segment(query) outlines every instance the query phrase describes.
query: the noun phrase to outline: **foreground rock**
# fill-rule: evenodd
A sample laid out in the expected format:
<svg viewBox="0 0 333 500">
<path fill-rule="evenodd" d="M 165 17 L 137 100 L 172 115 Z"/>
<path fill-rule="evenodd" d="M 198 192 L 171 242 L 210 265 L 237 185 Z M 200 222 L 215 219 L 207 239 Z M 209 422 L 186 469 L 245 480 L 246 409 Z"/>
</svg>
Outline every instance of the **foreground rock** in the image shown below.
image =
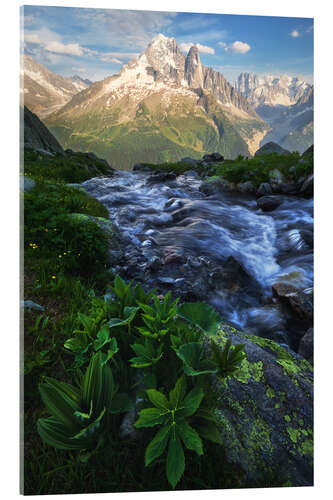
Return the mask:
<svg viewBox="0 0 333 500">
<path fill-rule="evenodd" d="M 312 293 L 307 293 L 290 284 L 282 282 L 277 282 L 272 287 L 273 291 L 277 297 L 288 305 L 299 319 L 305 322 L 310 326 L 312 322 L 313 318 L 313 297 Z"/>
<path fill-rule="evenodd" d="M 36 114 L 32 113 L 25 105 L 24 108 L 23 114 L 24 128 L 24 147 L 30 147 L 36 149 L 41 149 L 47 152 L 54 152 L 63 153 L 63 149 L 59 143 L 53 135 L 39 118 Z"/>
<path fill-rule="evenodd" d="M 314 342 L 314 332 L 313 328 L 309 328 L 305 334 L 302 338 L 299 345 L 298 353 L 306 359 L 313 365 Z"/>
<path fill-rule="evenodd" d="M 281 197 L 272 195 L 273 196 L 263 196 L 257 199 L 257 206 L 264 211 L 271 211 L 278 207 L 282 202 L 283 200 Z"/>
<path fill-rule="evenodd" d="M 223 381 L 215 378 L 215 387 L 219 401 L 217 417 L 227 460 L 231 462 L 240 465 L 245 472 L 245 480 L 256 486 L 309 486 L 313 484 L 313 369 L 307 361 L 270 340 L 254 336 L 247 335 L 223 324 L 223 328 L 214 339 L 222 346 L 230 336 L 234 345 L 241 343 L 245 345 L 247 359 L 242 362 L 241 368 L 234 377 Z"/>
</svg>

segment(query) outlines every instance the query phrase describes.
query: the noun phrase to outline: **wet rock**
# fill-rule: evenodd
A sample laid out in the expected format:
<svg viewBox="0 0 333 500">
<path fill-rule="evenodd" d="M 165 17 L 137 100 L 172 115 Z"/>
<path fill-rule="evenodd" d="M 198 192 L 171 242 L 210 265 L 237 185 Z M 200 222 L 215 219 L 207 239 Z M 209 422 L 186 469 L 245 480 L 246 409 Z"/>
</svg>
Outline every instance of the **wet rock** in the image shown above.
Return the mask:
<svg viewBox="0 0 333 500">
<path fill-rule="evenodd" d="M 148 177 L 146 181 L 147 184 L 158 183 L 175 180 L 177 176 L 175 173 L 170 172 L 163 172 L 159 173 L 156 173 Z"/>
<path fill-rule="evenodd" d="M 257 191 L 257 196 L 263 196 L 272 194 L 272 189 L 269 183 L 261 183 Z"/>
<path fill-rule="evenodd" d="M 178 248 L 176 247 L 166 247 L 164 250 L 164 264 L 179 263 L 177 264 L 182 263 L 184 262 L 184 258 L 182 254 Z"/>
<path fill-rule="evenodd" d="M 290 352 L 271 340 L 244 334 L 222 323 L 221 328 L 215 339 L 222 348 L 230 337 L 233 344 L 245 344 L 246 357 L 236 375 L 222 381 L 213 375 L 214 384 L 220 402 L 216 411 L 219 428 L 227 460 L 242 467 L 245 472 L 246 480 L 251 481 L 258 485 L 267 486 L 267 474 L 270 487 L 286 484 L 297 486 L 309 486 L 313 484 L 313 368 L 307 361 L 296 354 Z"/>
<path fill-rule="evenodd" d="M 157 271 L 161 268 L 162 264 L 162 260 L 157 256 L 153 256 L 148 262 L 147 267 L 153 271 Z"/>
<path fill-rule="evenodd" d="M 144 171 L 148 172 L 150 171 L 150 167 L 147 164 L 143 163 L 136 163 L 133 167 L 132 171 Z"/>
<path fill-rule="evenodd" d="M 35 180 L 26 176 L 22 175 L 20 177 L 20 190 L 24 192 L 28 192 L 32 190 L 35 186 L 36 184 Z"/>
<path fill-rule="evenodd" d="M 224 158 L 220 153 L 216 152 L 215 153 L 209 154 L 205 154 L 202 159 L 206 162 L 208 163 L 223 162 L 224 160 Z"/>
<path fill-rule="evenodd" d="M 281 204 L 283 200 L 281 197 L 272 195 L 273 196 L 264 196 L 257 199 L 257 206 L 264 211 L 271 211 L 275 209 Z"/>
<path fill-rule="evenodd" d="M 174 278 L 168 277 L 159 277 L 158 280 L 159 283 L 167 285 L 174 285 L 176 280 Z"/>
<path fill-rule="evenodd" d="M 187 170 L 183 175 L 187 177 L 188 176 L 195 177 L 199 177 L 199 175 L 197 171 L 193 170 Z"/>
<path fill-rule="evenodd" d="M 302 338 L 299 345 L 298 353 L 306 359 L 313 365 L 314 340 L 313 332 L 313 328 L 309 328 L 305 334 Z"/>
<path fill-rule="evenodd" d="M 193 167 L 197 167 L 198 163 L 198 161 L 193 158 L 189 157 L 185 157 L 181 159 L 181 161 L 182 163 L 192 165 Z"/>
<path fill-rule="evenodd" d="M 292 195 L 297 194 L 297 188 L 295 184 L 286 183 L 282 182 L 275 187 L 274 191 L 283 194 L 288 194 Z"/>
<path fill-rule="evenodd" d="M 313 197 L 314 185 L 314 175 L 312 174 L 304 181 L 300 189 L 300 194 L 305 197 L 308 198 L 309 198 Z"/>
<path fill-rule="evenodd" d="M 278 282 L 272 286 L 273 291 L 278 298 L 288 304 L 298 318 L 304 321 L 309 324 L 311 324 L 313 319 L 313 298 L 312 294 L 306 293 L 298 288 L 288 283 Z"/>
<path fill-rule="evenodd" d="M 184 206 L 184 204 L 182 201 L 175 198 L 170 198 L 165 204 L 164 209 L 170 211 L 178 209 Z"/>
<path fill-rule="evenodd" d="M 44 312 L 45 310 L 46 309 L 42 306 L 30 300 L 23 300 L 25 301 L 21 301 L 21 308 L 28 311 L 28 312 L 35 311 L 39 311 Z"/>
<path fill-rule="evenodd" d="M 221 178 L 214 178 L 203 182 L 199 188 L 199 191 L 209 196 L 211 195 L 218 194 L 216 193 L 227 191 L 227 192 L 234 191 L 236 188 L 235 184 L 225 179 Z"/>
<path fill-rule="evenodd" d="M 253 181 L 248 181 L 241 183 L 237 184 L 237 189 L 242 193 L 248 193 L 250 194 L 255 193 L 255 188 L 252 182 Z"/>
</svg>

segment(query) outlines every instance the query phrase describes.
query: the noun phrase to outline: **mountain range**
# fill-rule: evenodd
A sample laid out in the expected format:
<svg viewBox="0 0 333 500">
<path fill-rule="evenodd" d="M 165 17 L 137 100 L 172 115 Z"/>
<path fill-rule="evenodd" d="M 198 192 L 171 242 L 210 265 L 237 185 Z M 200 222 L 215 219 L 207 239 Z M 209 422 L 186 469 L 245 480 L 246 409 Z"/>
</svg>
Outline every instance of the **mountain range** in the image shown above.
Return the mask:
<svg viewBox="0 0 333 500">
<path fill-rule="evenodd" d="M 30 109 L 42 118 L 63 147 L 81 151 L 93 150 L 96 154 L 106 159 L 116 168 L 130 168 L 136 162 L 178 161 L 185 156 L 199 158 L 206 152 L 217 151 L 230 159 L 238 155 L 251 156 L 264 143 L 275 139 L 276 134 L 282 135 L 285 143 L 290 132 L 302 134 L 306 125 L 303 119 L 307 115 L 312 87 L 300 80 L 281 77 L 278 86 L 273 77 L 265 79 L 244 73 L 240 75 L 235 85 L 231 85 L 220 72 L 201 64 L 198 47 L 192 46 L 186 55 L 180 50 L 175 39 L 160 34 L 154 37 L 146 49 L 134 60 L 125 65 L 119 73 L 94 83 L 75 76 L 69 79 L 54 74 L 25 55 L 24 60 L 24 102 Z M 295 136 L 290 138 L 289 143 L 302 142 Z M 302 149 L 308 147 L 305 139 Z"/>
<path fill-rule="evenodd" d="M 283 147 L 292 151 L 297 150 L 301 152 L 305 151 L 313 142 L 313 86 L 306 82 L 301 76 L 295 77 L 291 77 L 287 75 L 276 76 L 272 75 L 267 75 L 261 76 L 249 73 L 241 73 L 236 81 L 234 86 L 236 90 L 246 97 L 250 105 L 256 110 L 257 114 L 269 124 L 271 128 L 262 141 L 261 145 L 271 141 L 277 142 Z"/>
<path fill-rule="evenodd" d="M 24 55 L 21 67 L 21 73 L 22 81 L 21 90 L 23 93 L 24 104 L 33 112 L 37 114 L 41 119 L 65 105 L 76 94 L 86 88 L 92 83 L 88 80 L 84 80 L 76 75 L 70 78 L 66 78 L 60 75 L 55 74 L 42 65 L 37 62 L 28 55 Z"/>
</svg>

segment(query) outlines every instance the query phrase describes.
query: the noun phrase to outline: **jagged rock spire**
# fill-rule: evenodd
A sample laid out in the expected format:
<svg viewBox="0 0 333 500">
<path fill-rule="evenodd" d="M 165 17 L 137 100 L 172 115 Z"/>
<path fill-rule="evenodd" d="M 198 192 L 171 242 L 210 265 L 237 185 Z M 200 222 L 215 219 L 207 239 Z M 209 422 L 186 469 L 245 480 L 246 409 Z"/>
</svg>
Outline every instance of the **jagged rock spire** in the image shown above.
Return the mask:
<svg viewBox="0 0 333 500">
<path fill-rule="evenodd" d="M 189 51 L 186 58 L 185 63 L 185 77 L 190 87 L 195 88 L 203 88 L 203 68 L 201 64 L 199 52 L 198 48 L 196 46 L 192 46 Z"/>
</svg>

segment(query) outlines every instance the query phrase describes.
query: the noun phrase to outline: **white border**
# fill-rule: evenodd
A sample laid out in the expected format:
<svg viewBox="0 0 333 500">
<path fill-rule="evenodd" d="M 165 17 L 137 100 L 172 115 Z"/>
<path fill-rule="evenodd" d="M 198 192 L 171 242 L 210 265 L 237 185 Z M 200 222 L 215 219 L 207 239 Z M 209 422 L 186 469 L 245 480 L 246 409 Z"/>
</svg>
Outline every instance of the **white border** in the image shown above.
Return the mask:
<svg viewBox="0 0 333 500">
<path fill-rule="evenodd" d="M 332 39 L 331 18 L 328 1 L 307 2 L 303 0 L 282 0 L 273 3 L 266 0 L 240 0 L 223 4 L 217 0 L 208 0 L 204 2 L 197 0 L 161 0 L 157 3 L 150 0 L 131 1 L 123 0 L 120 6 L 125 9 L 196 12 L 208 12 L 228 14 L 259 15 L 270 15 L 292 17 L 315 17 L 315 164 L 316 178 L 315 255 L 316 308 L 315 321 L 315 408 L 315 488 L 306 488 L 205 491 L 204 495 L 213 498 L 264 498 L 268 496 L 279 499 L 282 495 L 287 498 L 328 498 L 331 490 L 332 436 L 330 428 L 333 412 L 328 406 L 331 400 L 331 376 L 329 369 L 332 364 L 332 320 L 329 315 L 332 309 L 331 290 L 332 247 L 329 234 L 332 230 L 331 218 L 332 208 L 332 108 Z M 18 292 L 19 288 L 18 187 L 19 144 L 18 140 L 19 68 L 19 7 L 23 3 L 16 0 L 2 4 L 1 19 L 1 94 L 3 98 L 1 110 L 1 149 L 2 191 L 0 196 L 2 221 L 1 258 L 2 269 L 1 292 L 2 319 L 1 352 L 1 427 L 1 493 L 5 499 L 17 498 L 19 486 L 18 462 L 19 438 L 18 398 L 19 376 L 19 346 L 18 337 L 19 321 Z M 119 3 L 99 0 L 80 0 L 47 2 L 30 0 L 27 5 L 48 5 L 103 8 L 119 8 Z M 136 493 L 126 495 L 137 500 L 153 496 L 172 495 L 172 493 Z M 190 495 L 199 499 L 203 492 L 174 492 L 177 497 Z M 86 495 L 66 495 L 70 499 L 90 498 Z"/>
</svg>

